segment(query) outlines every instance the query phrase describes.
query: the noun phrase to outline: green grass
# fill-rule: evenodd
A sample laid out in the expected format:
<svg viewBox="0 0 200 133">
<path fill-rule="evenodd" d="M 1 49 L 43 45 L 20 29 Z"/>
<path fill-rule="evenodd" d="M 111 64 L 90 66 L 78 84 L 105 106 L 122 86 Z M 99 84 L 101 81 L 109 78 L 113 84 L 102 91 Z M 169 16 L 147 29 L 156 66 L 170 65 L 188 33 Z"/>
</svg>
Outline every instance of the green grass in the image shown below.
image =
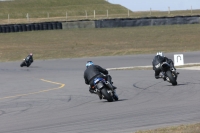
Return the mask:
<svg viewBox="0 0 200 133">
<path fill-rule="evenodd" d="M 196 124 L 184 125 L 169 127 L 165 128 L 161 128 L 153 130 L 140 131 L 134 132 L 137 133 L 200 133 L 200 123 Z"/>
<path fill-rule="evenodd" d="M 81 20 L 86 19 L 95 20 L 93 19 L 125 18 L 130 17 L 129 18 L 152 17 L 152 16 L 157 17 L 170 17 L 175 16 L 196 15 L 200 15 L 200 10 L 193 10 L 171 11 L 170 13 L 167 11 L 151 11 L 150 13 L 150 9 L 145 9 L 148 11 L 136 12 L 129 11 L 129 17 L 128 15 L 128 9 L 124 7 L 120 6 L 122 5 L 111 4 L 104 0 L 13 0 L 15 1 L 0 2 L 0 24 L 21 23 L 37 22 L 52 21 L 60 21 Z M 29 15 L 29 19 L 26 18 L 27 12 Z M 94 18 L 94 16 L 94 9 L 96 14 Z M 108 17 L 107 14 L 107 9 L 108 11 Z M 8 18 L 8 13 L 9 15 L 9 21 Z M 66 14 L 67 12 L 67 16 L 66 18 Z M 87 18 L 86 16 L 87 13 Z"/>
<path fill-rule="evenodd" d="M 182 25 L 160 26 L 133 27 L 129 28 L 122 28 L 88 29 L 64 30 L 40 31 L 25 32 L 2 34 L 0 36 L 0 61 L 7 61 L 20 60 L 30 52 L 33 52 L 35 59 L 44 59 L 67 58 L 81 57 L 102 56 L 129 55 L 134 54 L 143 54 L 156 53 L 157 51 L 170 52 L 177 52 L 200 51 L 200 44 L 199 46 L 200 39 L 199 34 L 200 28 L 200 24 L 195 24 L 191 25 Z"/>
<path fill-rule="evenodd" d="M 4 2 L 0 2 L 1 6 L 0 11 L 0 19 L 5 18 L 7 19 L 7 15 L 10 14 L 10 18 L 25 18 L 26 14 L 29 13 L 31 18 L 46 18 L 48 12 L 50 15 L 50 17 L 61 17 L 66 15 L 66 12 L 68 12 L 68 16 L 74 16 L 85 15 L 85 10 L 88 11 L 88 15 L 93 15 L 93 11 L 96 10 L 100 12 L 104 10 L 104 14 L 106 14 L 106 10 L 110 9 L 115 10 L 111 13 L 123 13 L 125 10 L 127 13 L 127 9 L 119 5 L 114 5 L 109 3 L 104 0 L 16 0 L 14 1 Z"/>
</svg>

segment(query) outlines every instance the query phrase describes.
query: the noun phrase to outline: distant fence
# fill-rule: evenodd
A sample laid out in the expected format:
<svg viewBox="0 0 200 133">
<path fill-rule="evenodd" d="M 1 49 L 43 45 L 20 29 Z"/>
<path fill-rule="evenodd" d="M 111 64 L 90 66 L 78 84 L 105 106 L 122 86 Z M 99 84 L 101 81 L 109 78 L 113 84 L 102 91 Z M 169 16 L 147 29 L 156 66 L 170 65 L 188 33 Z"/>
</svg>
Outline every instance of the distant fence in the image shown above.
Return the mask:
<svg viewBox="0 0 200 133">
<path fill-rule="evenodd" d="M 103 19 L 122 18 L 132 18 L 151 17 L 165 17 L 182 16 L 186 16 L 190 15 L 191 16 L 200 14 L 200 10 L 194 10 L 174 11 L 170 11 L 170 9 L 167 11 L 155 11 L 151 9 L 149 11 L 141 12 L 133 12 L 129 10 L 124 9 L 124 10 L 111 9 L 107 10 L 90 10 L 76 11 L 56 12 L 52 12 L 32 13 L 18 13 L 20 12 L 14 13 L 10 13 L 6 14 L 1 12 L 1 8 L 0 11 L 0 24 L 10 24 L 29 23 L 46 22 L 59 21 L 63 21 L 82 20 L 96 20 Z"/>
</svg>

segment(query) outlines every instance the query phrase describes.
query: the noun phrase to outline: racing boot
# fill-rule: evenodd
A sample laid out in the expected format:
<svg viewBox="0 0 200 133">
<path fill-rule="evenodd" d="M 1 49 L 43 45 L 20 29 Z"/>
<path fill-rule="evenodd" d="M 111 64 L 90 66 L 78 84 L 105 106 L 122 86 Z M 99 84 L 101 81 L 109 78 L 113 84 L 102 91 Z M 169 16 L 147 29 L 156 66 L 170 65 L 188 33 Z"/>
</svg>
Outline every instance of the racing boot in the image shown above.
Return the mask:
<svg viewBox="0 0 200 133">
<path fill-rule="evenodd" d="M 112 86 L 114 90 L 118 88 L 112 84 Z"/>
<path fill-rule="evenodd" d="M 163 78 L 164 81 L 166 81 L 166 77 L 163 73 L 161 76 L 160 74 L 161 78 Z"/>
<path fill-rule="evenodd" d="M 107 79 L 108 81 L 111 85 L 114 90 L 118 88 L 117 87 L 113 85 L 112 78 L 110 75 L 107 75 Z"/>
<path fill-rule="evenodd" d="M 98 95 L 100 100 L 102 99 L 102 95 L 95 90 L 90 88 L 89 91 L 91 94 L 97 94 Z"/>
<path fill-rule="evenodd" d="M 98 93 L 96 94 L 98 95 L 100 100 L 102 100 L 102 95 Z"/>
</svg>

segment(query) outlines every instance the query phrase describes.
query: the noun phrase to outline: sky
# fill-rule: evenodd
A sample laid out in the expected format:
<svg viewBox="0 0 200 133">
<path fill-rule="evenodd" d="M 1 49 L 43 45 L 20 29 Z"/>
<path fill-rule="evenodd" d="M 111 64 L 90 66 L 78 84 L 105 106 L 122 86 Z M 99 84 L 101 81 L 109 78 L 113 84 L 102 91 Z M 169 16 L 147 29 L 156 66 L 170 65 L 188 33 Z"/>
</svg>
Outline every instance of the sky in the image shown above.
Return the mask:
<svg viewBox="0 0 200 133">
<path fill-rule="evenodd" d="M 170 7 L 170 10 L 191 10 L 191 8 L 194 9 L 200 9 L 200 0 L 105 0 L 107 1 L 114 4 L 119 4 L 133 11 L 149 11 L 151 7 L 151 10 L 157 10 L 164 11 L 168 11 L 168 7 Z"/>
</svg>

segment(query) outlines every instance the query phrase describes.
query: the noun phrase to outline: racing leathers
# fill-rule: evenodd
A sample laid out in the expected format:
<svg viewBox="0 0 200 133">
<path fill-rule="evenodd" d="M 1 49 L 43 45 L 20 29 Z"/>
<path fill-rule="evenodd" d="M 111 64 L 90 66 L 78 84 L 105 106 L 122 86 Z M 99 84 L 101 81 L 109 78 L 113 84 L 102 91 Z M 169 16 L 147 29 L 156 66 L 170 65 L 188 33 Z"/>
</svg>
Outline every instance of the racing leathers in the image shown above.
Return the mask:
<svg viewBox="0 0 200 133">
<path fill-rule="evenodd" d="M 31 55 L 29 55 L 24 59 L 30 63 L 34 62 L 33 61 L 33 56 Z"/>
<path fill-rule="evenodd" d="M 155 72 L 155 77 L 157 80 L 160 76 L 159 75 L 161 71 L 161 70 L 156 68 L 155 66 L 159 63 L 167 62 L 170 66 L 171 70 L 176 71 L 176 67 L 175 69 L 174 64 L 172 60 L 166 57 L 160 56 L 161 55 L 156 55 L 153 60 L 152 63 L 153 69 Z"/>
<path fill-rule="evenodd" d="M 94 93 L 94 89 L 91 88 L 94 86 L 93 80 L 98 77 L 103 78 L 105 78 L 112 86 L 113 81 L 112 83 L 112 79 L 110 75 L 108 75 L 108 71 L 107 70 L 103 68 L 98 65 L 93 65 L 89 66 L 85 71 L 84 74 L 85 84 L 90 85 L 89 90 L 91 93 Z M 114 89 L 117 89 L 115 88 L 117 87 L 113 86 Z"/>
</svg>

